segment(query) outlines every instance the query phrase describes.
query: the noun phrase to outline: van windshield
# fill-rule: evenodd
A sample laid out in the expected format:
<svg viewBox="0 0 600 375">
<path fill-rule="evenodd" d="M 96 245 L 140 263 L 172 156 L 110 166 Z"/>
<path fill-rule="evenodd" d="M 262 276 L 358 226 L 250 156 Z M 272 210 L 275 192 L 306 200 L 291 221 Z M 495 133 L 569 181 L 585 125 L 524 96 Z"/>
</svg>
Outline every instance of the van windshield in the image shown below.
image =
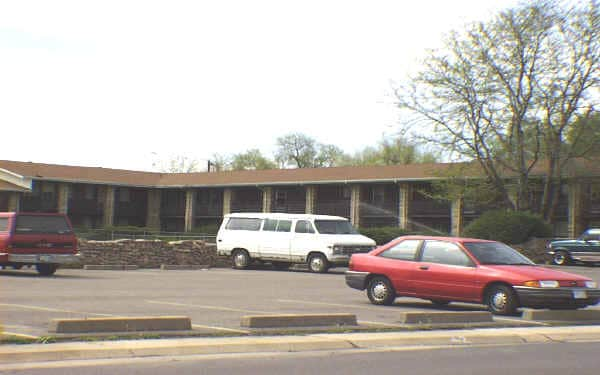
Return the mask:
<svg viewBox="0 0 600 375">
<path fill-rule="evenodd" d="M 17 215 L 15 230 L 18 233 L 47 233 L 62 234 L 71 233 L 72 231 L 66 220 L 66 218 L 62 216 L 48 216 L 26 215 Z"/>
<path fill-rule="evenodd" d="M 358 233 L 352 226 L 349 221 L 343 220 L 315 220 L 315 225 L 319 233 L 324 234 L 356 234 Z"/>
</svg>

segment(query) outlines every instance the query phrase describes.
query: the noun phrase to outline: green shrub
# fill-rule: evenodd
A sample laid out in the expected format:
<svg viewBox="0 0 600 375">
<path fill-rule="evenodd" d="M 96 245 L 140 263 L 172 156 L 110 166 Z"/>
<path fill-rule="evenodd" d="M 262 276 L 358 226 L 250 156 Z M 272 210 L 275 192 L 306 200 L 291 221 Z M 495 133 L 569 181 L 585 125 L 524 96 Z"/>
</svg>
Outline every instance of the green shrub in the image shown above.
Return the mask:
<svg viewBox="0 0 600 375">
<path fill-rule="evenodd" d="M 379 245 L 384 244 L 398 237 L 409 234 L 408 232 L 400 228 L 396 227 L 371 227 L 367 228 L 359 228 L 358 230 L 361 234 L 373 239 Z"/>
<path fill-rule="evenodd" d="M 552 237 L 552 229 L 550 225 L 543 221 L 543 219 L 537 215 L 527 212 L 500 210 L 495 210 L 487 212 L 469 224 L 462 233 L 466 237 L 480 238 L 499 241 L 510 244 L 518 244 L 526 242 L 529 238 L 536 237 Z"/>
</svg>

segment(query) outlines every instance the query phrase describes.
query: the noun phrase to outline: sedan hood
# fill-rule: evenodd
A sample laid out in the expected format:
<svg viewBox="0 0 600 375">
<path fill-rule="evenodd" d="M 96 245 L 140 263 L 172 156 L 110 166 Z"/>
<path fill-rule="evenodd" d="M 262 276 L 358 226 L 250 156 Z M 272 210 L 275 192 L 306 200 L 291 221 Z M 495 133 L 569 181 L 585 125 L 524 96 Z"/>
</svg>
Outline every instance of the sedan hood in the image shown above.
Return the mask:
<svg viewBox="0 0 600 375">
<path fill-rule="evenodd" d="M 521 279 L 522 281 L 535 280 L 546 280 L 569 281 L 576 281 L 591 280 L 588 278 L 575 274 L 566 272 L 543 267 L 542 266 L 516 265 L 483 265 L 480 267 L 496 272 L 500 275 L 509 276 L 516 279 Z"/>
</svg>

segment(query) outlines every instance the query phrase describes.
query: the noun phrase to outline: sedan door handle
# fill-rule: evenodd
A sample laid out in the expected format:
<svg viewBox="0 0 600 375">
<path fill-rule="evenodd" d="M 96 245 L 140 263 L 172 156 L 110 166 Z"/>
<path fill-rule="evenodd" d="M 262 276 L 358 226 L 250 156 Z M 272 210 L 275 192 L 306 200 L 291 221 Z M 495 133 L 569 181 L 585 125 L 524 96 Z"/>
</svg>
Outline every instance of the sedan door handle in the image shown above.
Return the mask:
<svg viewBox="0 0 600 375">
<path fill-rule="evenodd" d="M 429 266 L 419 266 L 419 269 L 424 270 L 428 270 L 429 268 Z"/>
</svg>

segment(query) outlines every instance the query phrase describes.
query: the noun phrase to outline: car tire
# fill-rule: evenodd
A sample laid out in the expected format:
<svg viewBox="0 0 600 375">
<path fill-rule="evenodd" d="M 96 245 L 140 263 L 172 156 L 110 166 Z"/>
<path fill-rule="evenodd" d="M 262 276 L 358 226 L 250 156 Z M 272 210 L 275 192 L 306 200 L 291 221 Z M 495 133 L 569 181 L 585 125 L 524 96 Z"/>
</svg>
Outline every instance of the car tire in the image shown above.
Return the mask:
<svg viewBox="0 0 600 375">
<path fill-rule="evenodd" d="M 288 262 L 272 262 L 272 267 L 277 270 L 287 270 L 292 265 Z"/>
<path fill-rule="evenodd" d="M 567 252 L 563 251 L 556 251 L 552 259 L 553 264 L 561 266 L 567 265 L 571 263 L 571 259 Z"/>
<path fill-rule="evenodd" d="M 486 296 L 486 303 L 489 309 L 493 314 L 500 315 L 514 315 L 518 306 L 518 302 L 516 294 L 512 288 L 506 285 L 497 285 L 492 287 L 491 287 Z"/>
<path fill-rule="evenodd" d="M 437 299 L 436 299 L 429 300 L 433 303 L 432 304 L 438 307 L 443 307 L 449 305 L 450 301 L 446 300 Z"/>
<path fill-rule="evenodd" d="M 58 266 L 54 264 L 36 264 L 36 269 L 38 273 L 42 276 L 50 276 L 54 274 L 58 268 Z"/>
<path fill-rule="evenodd" d="M 367 289 L 367 295 L 372 304 L 377 305 L 391 305 L 394 301 L 396 297 L 396 293 L 389 280 L 385 277 L 378 276 L 371 279 L 368 284 Z"/>
<path fill-rule="evenodd" d="M 316 273 L 323 273 L 327 272 L 330 266 L 328 261 L 326 257 L 322 254 L 313 254 L 309 256 L 307 264 L 310 271 Z"/>
<path fill-rule="evenodd" d="M 251 259 L 247 251 L 245 250 L 235 250 L 232 254 L 232 268 L 237 269 L 244 269 L 248 267 L 250 265 Z"/>
</svg>

